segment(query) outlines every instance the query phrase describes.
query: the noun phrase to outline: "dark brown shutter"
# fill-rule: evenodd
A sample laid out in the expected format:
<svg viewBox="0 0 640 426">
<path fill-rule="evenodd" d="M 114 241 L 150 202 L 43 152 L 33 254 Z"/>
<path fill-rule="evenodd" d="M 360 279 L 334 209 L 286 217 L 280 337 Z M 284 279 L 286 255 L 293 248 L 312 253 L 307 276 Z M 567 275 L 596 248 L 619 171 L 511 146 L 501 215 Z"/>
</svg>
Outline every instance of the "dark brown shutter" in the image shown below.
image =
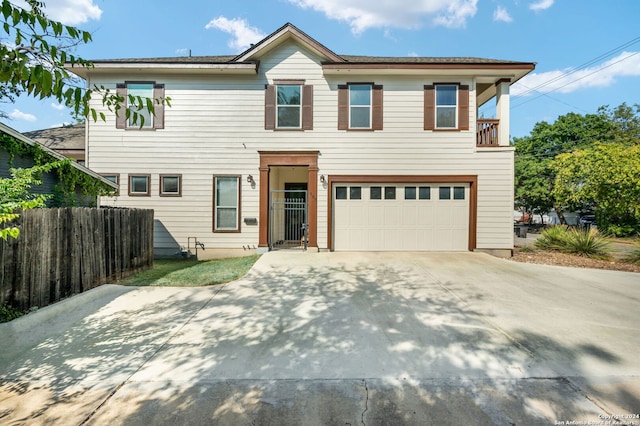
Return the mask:
<svg viewBox="0 0 640 426">
<path fill-rule="evenodd" d="M 349 102 L 348 85 L 338 85 L 338 130 L 347 130 L 349 127 Z"/>
<path fill-rule="evenodd" d="M 313 85 L 302 85 L 302 130 L 313 130 Z"/>
<path fill-rule="evenodd" d="M 383 85 L 373 85 L 372 90 L 372 130 L 383 130 Z"/>
<path fill-rule="evenodd" d="M 434 85 L 424 85 L 424 130 L 435 130 L 435 89 Z"/>
<path fill-rule="evenodd" d="M 276 85 L 266 85 L 265 90 L 265 130 L 274 130 L 276 121 Z"/>
<path fill-rule="evenodd" d="M 459 101 L 458 112 L 458 130 L 469 130 L 469 85 L 459 85 L 459 96 L 458 103 Z"/>
<path fill-rule="evenodd" d="M 127 107 L 127 89 L 125 84 L 120 83 L 116 85 L 116 92 L 117 96 L 124 98 L 124 100 L 120 105 L 120 109 L 116 110 L 116 129 L 126 129 L 126 113 L 125 111 Z"/>
<path fill-rule="evenodd" d="M 164 129 L 165 106 L 163 102 L 165 95 L 165 91 L 164 84 L 154 84 L 153 94 L 154 102 L 154 108 L 153 129 Z"/>
</svg>

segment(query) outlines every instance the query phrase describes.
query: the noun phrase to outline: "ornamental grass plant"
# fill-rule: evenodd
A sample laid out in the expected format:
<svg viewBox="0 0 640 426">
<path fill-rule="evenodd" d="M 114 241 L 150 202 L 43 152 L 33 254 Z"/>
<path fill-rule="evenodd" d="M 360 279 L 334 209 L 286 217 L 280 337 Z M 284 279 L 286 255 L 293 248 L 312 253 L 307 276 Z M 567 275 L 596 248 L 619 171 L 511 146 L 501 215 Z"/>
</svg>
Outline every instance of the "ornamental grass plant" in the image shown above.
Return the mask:
<svg viewBox="0 0 640 426">
<path fill-rule="evenodd" d="M 609 238 L 599 232 L 596 228 L 584 229 L 567 228 L 562 226 L 555 226 L 544 231 L 539 239 L 536 241 L 535 246 L 540 249 L 557 251 L 565 253 L 594 258 L 608 258 L 611 251 L 611 244 Z"/>
</svg>

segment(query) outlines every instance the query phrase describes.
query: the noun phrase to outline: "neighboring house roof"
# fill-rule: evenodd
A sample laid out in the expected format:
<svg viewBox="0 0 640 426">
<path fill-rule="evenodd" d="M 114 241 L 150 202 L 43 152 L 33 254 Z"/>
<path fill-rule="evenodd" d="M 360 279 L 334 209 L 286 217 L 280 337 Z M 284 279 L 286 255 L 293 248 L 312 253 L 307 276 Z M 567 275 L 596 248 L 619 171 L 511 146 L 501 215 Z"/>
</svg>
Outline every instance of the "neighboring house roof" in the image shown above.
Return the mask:
<svg viewBox="0 0 640 426">
<path fill-rule="evenodd" d="M 78 124 L 78 125 L 58 127 L 25 132 L 24 135 L 33 140 L 61 154 L 79 161 L 84 161 L 85 153 L 85 124 Z"/>
<path fill-rule="evenodd" d="M 2 123 L 0 123 L 0 131 L 13 137 L 14 138 L 32 146 L 38 146 L 49 155 L 59 160 L 67 160 L 67 157 L 40 143 L 34 140 Z M 118 185 L 96 173 L 92 170 L 74 161 L 71 161 L 70 165 L 80 171 L 94 178 L 99 180 L 103 183 L 116 190 L 118 189 Z"/>
</svg>

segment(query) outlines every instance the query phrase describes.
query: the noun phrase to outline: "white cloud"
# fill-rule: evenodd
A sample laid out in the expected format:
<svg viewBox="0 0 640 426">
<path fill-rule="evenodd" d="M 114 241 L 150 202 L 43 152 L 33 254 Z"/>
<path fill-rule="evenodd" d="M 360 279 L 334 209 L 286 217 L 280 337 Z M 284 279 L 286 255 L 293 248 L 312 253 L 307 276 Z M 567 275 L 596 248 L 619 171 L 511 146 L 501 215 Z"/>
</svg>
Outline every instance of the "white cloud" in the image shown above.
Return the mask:
<svg viewBox="0 0 640 426">
<path fill-rule="evenodd" d="M 56 20 L 68 25 L 77 25 L 86 22 L 91 19 L 96 20 L 100 19 L 102 14 L 102 10 L 94 4 L 93 0 L 46 0 L 44 9 L 47 16 L 51 19 Z"/>
<path fill-rule="evenodd" d="M 509 23 L 513 21 L 513 19 L 505 8 L 498 6 L 494 12 L 494 13 L 493 17 L 494 21 L 499 21 Z"/>
<path fill-rule="evenodd" d="M 51 107 L 55 109 L 60 111 L 65 109 L 65 107 L 64 105 L 52 102 L 51 105 Z"/>
<path fill-rule="evenodd" d="M 190 49 L 186 48 L 178 48 L 180 49 L 176 49 L 176 53 L 179 54 L 185 54 L 189 53 Z"/>
<path fill-rule="evenodd" d="M 478 0 L 391 0 L 381 1 L 359 0 L 287 0 L 301 8 L 310 9 L 324 13 L 328 18 L 348 22 L 354 34 L 359 34 L 370 28 L 392 27 L 408 29 L 420 27 L 426 21 L 433 24 L 453 28 L 464 27 L 468 19 L 476 15 Z"/>
<path fill-rule="evenodd" d="M 410 57 L 419 57 L 419 55 L 415 52 L 411 51 L 413 52 L 409 52 L 407 56 Z"/>
<path fill-rule="evenodd" d="M 249 26 L 245 20 L 240 18 L 228 19 L 226 17 L 220 16 L 210 21 L 204 28 L 209 29 L 214 28 L 230 34 L 234 37 L 227 43 L 229 47 L 238 51 L 242 51 L 248 48 L 253 43 L 255 43 L 267 36 L 257 28 Z"/>
<path fill-rule="evenodd" d="M 10 117 L 18 120 L 22 120 L 31 122 L 35 122 L 37 120 L 36 116 L 35 116 L 31 114 L 25 113 L 17 109 L 14 109 L 9 115 Z"/>
<path fill-rule="evenodd" d="M 555 0 L 540 0 L 538 1 L 530 4 L 529 8 L 534 11 L 538 11 L 545 10 L 549 8 L 553 5 Z"/>
<path fill-rule="evenodd" d="M 599 65 L 574 72 L 569 69 L 529 74 L 511 87 L 511 94 L 515 96 L 528 96 L 538 93 L 547 93 L 551 92 L 568 93 L 595 87 L 607 87 L 615 83 L 617 77 L 640 76 L 640 51 L 636 52 L 624 52 L 612 59 Z M 536 88 L 535 93 L 528 90 Z"/>
</svg>

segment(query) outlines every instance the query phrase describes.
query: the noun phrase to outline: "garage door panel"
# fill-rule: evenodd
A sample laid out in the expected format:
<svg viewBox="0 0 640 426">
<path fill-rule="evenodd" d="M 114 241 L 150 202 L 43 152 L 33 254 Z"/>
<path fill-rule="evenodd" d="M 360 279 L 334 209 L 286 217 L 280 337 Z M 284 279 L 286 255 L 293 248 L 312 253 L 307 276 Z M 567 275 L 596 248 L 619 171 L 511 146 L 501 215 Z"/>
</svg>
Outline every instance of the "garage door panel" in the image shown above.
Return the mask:
<svg viewBox="0 0 640 426">
<path fill-rule="evenodd" d="M 408 185 L 400 184 L 390 184 L 382 182 L 373 184 L 340 184 L 340 186 L 361 186 L 361 199 L 334 200 L 334 250 L 395 251 L 439 251 L 468 250 L 469 204 L 469 185 L 457 184 L 434 184 L 429 182 Z M 440 187 L 446 187 L 441 194 L 450 194 L 450 199 L 440 199 Z M 420 187 L 429 187 L 431 191 L 420 191 Z M 379 187 L 374 192 L 373 200 L 371 187 Z M 395 199 L 392 190 L 386 190 L 391 187 L 395 188 Z M 412 186 L 409 190 L 405 192 L 405 186 Z M 464 186 L 464 193 L 459 190 L 460 186 Z M 410 194 L 409 199 L 405 199 L 405 194 Z"/>
<path fill-rule="evenodd" d="M 401 214 L 401 223 L 404 228 L 411 228 L 415 229 L 418 224 L 418 220 L 419 210 L 417 206 L 413 205 L 408 205 L 410 206 L 405 207 Z"/>
</svg>

